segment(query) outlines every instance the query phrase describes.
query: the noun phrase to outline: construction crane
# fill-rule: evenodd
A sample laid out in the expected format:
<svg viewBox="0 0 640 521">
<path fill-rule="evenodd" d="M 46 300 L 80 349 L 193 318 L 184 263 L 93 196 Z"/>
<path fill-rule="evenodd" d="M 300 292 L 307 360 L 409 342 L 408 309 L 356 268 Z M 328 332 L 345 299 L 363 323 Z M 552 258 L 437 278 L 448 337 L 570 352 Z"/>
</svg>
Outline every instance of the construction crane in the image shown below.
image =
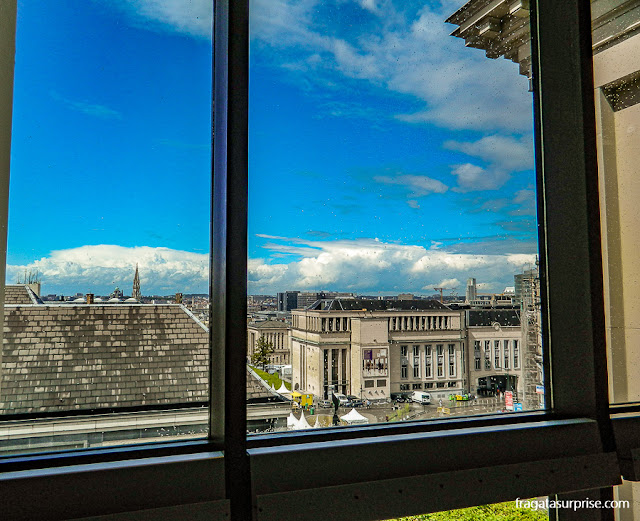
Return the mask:
<svg viewBox="0 0 640 521">
<path fill-rule="evenodd" d="M 440 295 L 440 302 L 443 303 L 443 291 L 446 290 L 450 290 L 452 296 L 457 296 L 457 293 L 454 292 L 459 288 L 451 288 L 437 287 L 432 289 L 436 290 L 434 291 L 439 291 Z"/>
</svg>

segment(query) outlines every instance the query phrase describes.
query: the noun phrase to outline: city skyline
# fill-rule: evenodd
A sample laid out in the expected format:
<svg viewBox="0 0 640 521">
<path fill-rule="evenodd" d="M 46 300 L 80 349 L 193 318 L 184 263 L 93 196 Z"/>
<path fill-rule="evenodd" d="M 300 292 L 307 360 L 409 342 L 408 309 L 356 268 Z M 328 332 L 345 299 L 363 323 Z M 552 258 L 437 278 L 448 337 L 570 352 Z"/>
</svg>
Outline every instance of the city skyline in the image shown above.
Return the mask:
<svg viewBox="0 0 640 521">
<path fill-rule="evenodd" d="M 530 96 L 526 78 L 516 76 L 517 65 L 504 60 L 488 62 L 482 51 L 467 49 L 443 20 L 464 1 L 394 2 L 389 0 L 273 1 L 252 1 L 250 74 L 249 293 L 276 293 L 287 289 L 351 291 L 364 294 L 430 293 L 432 287 L 461 288 L 470 275 L 484 282 L 484 290 L 498 292 L 512 284 L 513 275 L 533 265 L 537 252 Z M 39 270 L 46 293 L 68 293 L 81 287 L 100 294 L 130 283 L 131 266 L 139 263 L 142 288 L 152 293 L 208 291 L 210 120 L 210 1 L 184 3 L 140 1 L 96 2 L 67 1 L 37 9 L 25 1 L 19 4 L 7 281 L 12 283 L 26 268 Z M 50 42 L 43 65 L 41 48 L 37 38 Z"/>
</svg>

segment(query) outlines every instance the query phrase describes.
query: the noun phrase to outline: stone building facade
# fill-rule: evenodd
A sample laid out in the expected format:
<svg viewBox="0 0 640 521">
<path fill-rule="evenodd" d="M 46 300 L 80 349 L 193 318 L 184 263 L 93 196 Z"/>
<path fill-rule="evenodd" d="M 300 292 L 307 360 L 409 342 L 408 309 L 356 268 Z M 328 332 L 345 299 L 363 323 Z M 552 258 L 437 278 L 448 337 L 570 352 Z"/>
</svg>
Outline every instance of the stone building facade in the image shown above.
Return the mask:
<svg viewBox="0 0 640 521">
<path fill-rule="evenodd" d="M 514 391 L 516 400 L 525 395 L 525 356 L 519 309 L 452 309 L 434 300 L 393 301 L 389 300 L 336 299 L 321 301 L 312 309 L 294 311 L 292 315 L 291 352 L 294 388 L 325 399 L 331 391 L 354 395 L 366 400 L 386 400 L 401 393 L 406 394 L 417 390 L 429 392 L 435 400 L 446 399 L 452 394 L 469 392 L 474 394 L 491 395 L 508 390 Z"/>
<path fill-rule="evenodd" d="M 525 351 L 522 340 L 522 335 L 520 311 L 515 309 L 494 309 L 492 310 L 465 310 L 466 333 L 468 345 L 469 374 L 470 390 L 481 395 L 492 395 L 499 391 L 513 391 L 517 394 L 513 398 L 518 401 L 524 394 L 524 382 L 523 375 Z"/>
<path fill-rule="evenodd" d="M 290 357 L 291 350 L 290 345 L 290 327 L 284 322 L 276 320 L 266 320 L 268 321 L 255 322 L 248 325 L 247 332 L 247 356 L 250 358 L 254 354 L 258 340 L 262 337 L 274 346 L 274 352 L 269 356 L 270 364 L 281 365 L 287 365 L 291 364 Z"/>
<path fill-rule="evenodd" d="M 336 299 L 320 301 L 310 309 L 292 311 L 291 350 L 294 388 L 313 394 L 320 398 L 327 398 L 331 389 L 344 394 L 351 394 L 370 400 L 386 400 L 397 393 L 418 390 L 426 390 L 436 397 L 462 392 L 464 385 L 464 331 L 462 314 L 434 300 L 393 301 L 389 300 Z"/>
</svg>

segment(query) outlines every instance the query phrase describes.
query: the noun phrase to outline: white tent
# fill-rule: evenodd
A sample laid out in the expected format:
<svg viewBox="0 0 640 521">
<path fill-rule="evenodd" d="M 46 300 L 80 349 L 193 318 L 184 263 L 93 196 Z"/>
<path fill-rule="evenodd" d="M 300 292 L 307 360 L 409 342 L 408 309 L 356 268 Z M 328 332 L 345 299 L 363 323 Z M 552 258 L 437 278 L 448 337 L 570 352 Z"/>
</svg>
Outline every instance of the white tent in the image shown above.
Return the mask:
<svg viewBox="0 0 640 521">
<path fill-rule="evenodd" d="M 313 428 L 320 428 L 321 426 L 320 422 L 319 421 L 319 415 L 316 415 L 315 422 L 313 426 Z"/>
<path fill-rule="evenodd" d="M 301 415 L 299 421 L 298 419 L 298 424 L 297 429 L 308 429 L 312 428 L 311 426 L 306 419 L 304 412 L 301 412 Z"/>
<path fill-rule="evenodd" d="M 276 392 L 282 395 L 290 395 L 291 393 L 286 387 L 283 381 L 280 387 Z"/>
<path fill-rule="evenodd" d="M 294 430 L 297 428 L 298 422 L 297 418 L 295 417 L 293 413 L 289 413 L 291 414 L 287 417 L 287 429 L 290 430 Z"/>
<path fill-rule="evenodd" d="M 359 413 L 353 408 L 349 413 L 339 418 L 349 424 L 365 424 L 370 423 L 368 419 Z"/>
<path fill-rule="evenodd" d="M 309 424 L 302 412 L 300 419 L 296 419 L 293 413 L 290 413 L 287 419 L 287 430 L 300 430 L 313 428 Z"/>
</svg>

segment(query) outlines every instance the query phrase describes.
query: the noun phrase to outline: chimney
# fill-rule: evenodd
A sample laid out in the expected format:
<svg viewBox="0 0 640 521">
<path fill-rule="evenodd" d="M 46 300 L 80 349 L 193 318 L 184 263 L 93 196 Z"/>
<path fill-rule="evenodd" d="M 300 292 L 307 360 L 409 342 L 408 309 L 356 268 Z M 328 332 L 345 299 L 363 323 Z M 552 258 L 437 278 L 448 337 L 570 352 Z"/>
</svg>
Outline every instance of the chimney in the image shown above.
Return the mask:
<svg viewBox="0 0 640 521">
<path fill-rule="evenodd" d="M 86 303 L 89 304 L 93 304 L 94 302 L 94 294 L 92 293 L 87 293 L 86 296 Z"/>
<path fill-rule="evenodd" d="M 38 298 L 40 297 L 41 285 L 41 283 L 39 282 L 35 282 L 31 283 L 28 283 L 28 285 Z"/>
</svg>

